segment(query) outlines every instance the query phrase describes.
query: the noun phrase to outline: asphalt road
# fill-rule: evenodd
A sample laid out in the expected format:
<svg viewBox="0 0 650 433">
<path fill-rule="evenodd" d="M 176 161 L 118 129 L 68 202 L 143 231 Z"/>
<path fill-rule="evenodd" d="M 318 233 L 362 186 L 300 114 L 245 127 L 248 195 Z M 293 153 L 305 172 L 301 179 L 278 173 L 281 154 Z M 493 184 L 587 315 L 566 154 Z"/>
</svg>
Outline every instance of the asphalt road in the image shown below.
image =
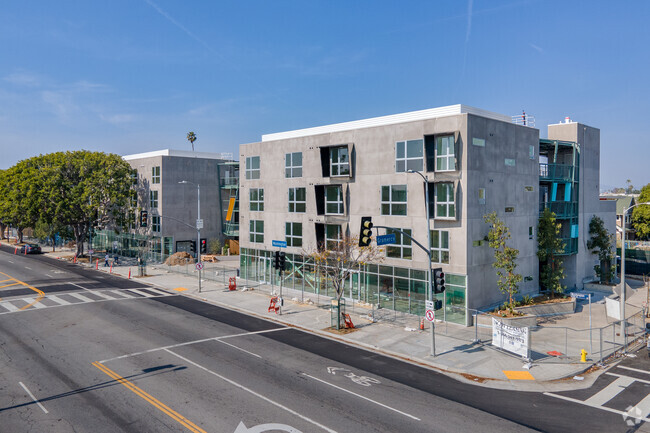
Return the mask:
<svg viewBox="0 0 650 433">
<path fill-rule="evenodd" d="M 137 281 L 115 277 L 40 256 L 17 256 L 0 250 L 0 301 L 0 432 L 150 432 L 170 431 L 217 432 L 274 431 L 311 432 L 480 432 L 563 431 L 622 432 L 630 430 L 619 413 L 592 405 L 588 395 L 551 395 L 487 389 L 461 383 L 430 370 L 331 340 L 143 285 Z M 636 387 L 632 400 L 642 395 Z M 608 386 L 592 390 L 595 395 Z"/>
</svg>

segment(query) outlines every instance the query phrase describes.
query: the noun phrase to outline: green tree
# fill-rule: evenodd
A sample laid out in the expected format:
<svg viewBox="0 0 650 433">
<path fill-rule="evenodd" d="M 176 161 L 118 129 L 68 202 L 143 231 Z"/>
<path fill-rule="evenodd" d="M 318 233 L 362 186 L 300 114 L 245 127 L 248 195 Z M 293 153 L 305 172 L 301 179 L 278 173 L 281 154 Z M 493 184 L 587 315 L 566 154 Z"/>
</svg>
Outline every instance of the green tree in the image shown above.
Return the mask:
<svg viewBox="0 0 650 433">
<path fill-rule="evenodd" d="M 510 230 L 503 221 L 498 218 L 496 212 L 493 212 L 484 216 L 485 223 L 490 225 L 490 230 L 488 234 L 488 239 L 489 245 L 494 251 L 494 255 L 495 261 L 492 266 L 496 269 L 497 278 L 497 286 L 502 293 L 508 295 L 508 308 L 511 314 L 514 313 L 515 302 L 514 297 L 518 292 L 518 283 L 522 281 L 522 275 L 515 272 L 517 265 L 516 261 L 519 253 L 517 249 L 507 246 L 506 242 L 511 238 Z"/>
<path fill-rule="evenodd" d="M 637 237 L 642 240 L 650 240 L 650 205 L 640 205 L 633 208 L 631 221 Z M 650 184 L 646 184 L 640 191 L 639 199 L 635 201 L 638 203 L 650 203 Z"/>
<path fill-rule="evenodd" d="M 590 238 L 587 243 L 587 248 L 599 256 L 599 264 L 594 266 L 594 270 L 600 279 L 601 283 L 608 283 L 612 280 L 614 270 L 611 264 L 614 257 L 613 244 L 613 234 L 608 231 L 605 227 L 603 220 L 597 216 L 593 216 L 589 224 L 589 230 Z"/>
<path fill-rule="evenodd" d="M 540 261 L 540 282 L 543 288 L 550 290 L 552 295 L 563 292 L 565 288 L 560 281 L 564 278 L 563 259 L 560 255 L 564 252 L 565 245 L 560 236 L 560 232 L 561 224 L 557 222 L 555 214 L 546 207 L 538 223 L 538 246 L 537 255 Z"/>
<path fill-rule="evenodd" d="M 194 151 L 194 140 L 195 142 L 197 138 L 194 132 L 193 131 L 189 131 L 187 135 L 187 140 L 190 142 L 192 147 L 192 151 Z"/>
</svg>

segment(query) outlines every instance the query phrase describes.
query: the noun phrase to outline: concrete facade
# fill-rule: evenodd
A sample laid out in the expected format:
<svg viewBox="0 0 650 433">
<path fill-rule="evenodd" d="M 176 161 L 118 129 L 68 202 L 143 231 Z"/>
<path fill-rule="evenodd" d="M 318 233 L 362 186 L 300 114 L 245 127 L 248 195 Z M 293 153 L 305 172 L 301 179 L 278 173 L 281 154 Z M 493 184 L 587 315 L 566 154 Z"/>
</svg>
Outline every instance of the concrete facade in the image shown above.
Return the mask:
<svg viewBox="0 0 650 433">
<path fill-rule="evenodd" d="M 449 240 L 449 263 L 433 263 L 459 284 L 458 291 L 444 293 L 457 297 L 455 301 L 445 300 L 445 305 L 454 304 L 455 308 L 476 309 L 502 302 L 506 297 L 497 289 L 492 251 L 485 241 L 489 228 L 482 217 L 494 211 L 510 229 L 512 237 L 508 244 L 520 250 L 517 272 L 526 277 L 519 288 L 521 294 L 537 293 L 539 289 L 536 231 L 539 216 L 540 144 L 539 129 L 513 124 L 510 117 L 462 105 L 434 109 L 263 136 L 263 141 L 240 145 L 240 161 L 244 164 L 251 157 L 259 157 L 259 178 L 246 178 L 247 165 L 241 169 L 240 246 L 249 250 L 248 266 L 273 249 L 272 240 L 286 240 L 285 222 L 302 223 L 302 246 L 286 248 L 288 254 L 303 255 L 315 249 L 319 240 L 318 225 L 340 225 L 344 233 L 358 235 L 361 216 L 372 216 L 373 224 L 411 230 L 413 238 L 426 246 L 428 229 L 447 232 Z M 549 128 L 549 136 L 586 143 L 583 147 L 584 166 L 580 171 L 580 196 L 581 206 L 580 243 L 586 246 L 587 214 L 600 214 L 606 222 L 610 219 L 609 210 L 598 201 L 599 151 L 599 130 L 574 123 Z M 433 213 L 427 225 L 424 181 L 418 174 L 399 171 L 397 143 L 420 139 L 423 143 L 421 172 L 429 178 L 430 197 L 435 197 L 436 186 L 441 183 L 453 185 L 456 213 L 454 218 L 441 218 Z M 406 215 L 382 215 L 382 186 L 407 185 Z M 413 244 L 411 259 L 387 257 L 381 265 L 393 267 L 395 285 L 399 274 L 413 270 L 427 271 L 428 255 Z M 350 157 L 350 176 L 327 176 L 324 158 L 336 146 L 346 146 Z M 339 184 L 343 192 L 344 210 L 340 215 L 323 214 L 319 187 Z M 566 284 L 571 286 L 593 272 L 593 256 L 585 252 L 583 247 L 567 274 Z M 448 171 L 434 169 L 436 162 L 436 140 L 449 137 L 454 146 L 454 168 Z M 306 188 L 306 212 L 288 212 L 288 188 Z M 285 162 L 288 153 L 302 153 L 302 176 L 288 178 L 285 174 Z M 249 199 L 251 189 L 264 190 L 263 211 L 251 210 Z M 250 221 L 264 221 L 263 242 L 252 241 L 249 231 Z M 416 289 L 409 289 L 407 296 L 410 311 Z M 364 290 L 364 279 L 360 277 L 360 292 Z M 429 207 L 435 211 L 437 203 L 433 202 Z M 375 236 L 385 231 L 374 230 Z"/>
</svg>

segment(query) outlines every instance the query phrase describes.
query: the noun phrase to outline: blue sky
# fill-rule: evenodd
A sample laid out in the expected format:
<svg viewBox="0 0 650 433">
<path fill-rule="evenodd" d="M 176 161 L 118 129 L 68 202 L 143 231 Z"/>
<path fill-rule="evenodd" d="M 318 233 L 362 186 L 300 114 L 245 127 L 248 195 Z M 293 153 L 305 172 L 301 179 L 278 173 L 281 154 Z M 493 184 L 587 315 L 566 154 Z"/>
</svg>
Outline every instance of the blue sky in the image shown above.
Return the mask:
<svg viewBox="0 0 650 433">
<path fill-rule="evenodd" d="M 458 1 L 407 1 L 279 0 L 226 2 L 189 0 L 34 1 L 4 2 L 0 14 L 0 170 L 28 157 L 61 150 L 86 149 L 128 154 L 168 148 L 190 150 L 185 134 L 196 131 L 196 151 L 237 153 L 238 144 L 261 140 L 262 134 L 461 103 L 509 115 L 525 112 L 535 116 L 543 137 L 547 124 L 560 122 L 565 116 L 601 129 L 601 187 L 623 186 L 628 178 L 637 188 L 650 182 L 650 25 L 650 1 Z"/>
</svg>

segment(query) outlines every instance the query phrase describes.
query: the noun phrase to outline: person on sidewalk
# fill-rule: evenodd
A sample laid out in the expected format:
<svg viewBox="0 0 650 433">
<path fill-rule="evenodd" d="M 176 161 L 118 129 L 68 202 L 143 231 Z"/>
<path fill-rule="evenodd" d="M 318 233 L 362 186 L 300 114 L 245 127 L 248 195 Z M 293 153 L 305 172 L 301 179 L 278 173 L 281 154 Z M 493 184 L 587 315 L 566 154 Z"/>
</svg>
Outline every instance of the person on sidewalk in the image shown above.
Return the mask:
<svg viewBox="0 0 650 433">
<path fill-rule="evenodd" d="M 109 257 L 110 259 L 108 252 L 105 256 L 105 260 L 104 267 L 109 267 Z"/>
</svg>

